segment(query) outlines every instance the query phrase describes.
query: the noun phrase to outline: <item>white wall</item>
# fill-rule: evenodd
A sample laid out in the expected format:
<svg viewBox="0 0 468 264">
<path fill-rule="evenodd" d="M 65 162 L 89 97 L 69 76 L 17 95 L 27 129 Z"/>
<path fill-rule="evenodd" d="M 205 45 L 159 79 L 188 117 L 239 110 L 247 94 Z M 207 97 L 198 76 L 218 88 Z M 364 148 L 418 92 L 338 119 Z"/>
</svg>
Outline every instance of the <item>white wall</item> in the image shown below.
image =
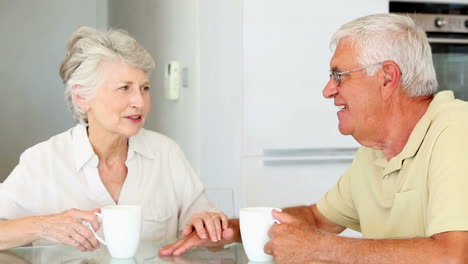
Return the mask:
<svg viewBox="0 0 468 264">
<path fill-rule="evenodd" d="M 226 204 L 232 197 L 230 191 L 232 191 L 234 201 L 232 213 L 237 214 L 240 199 L 241 153 L 242 149 L 243 87 L 243 30 L 242 26 L 243 18 L 243 1 L 221 0 L 200 0 L 200 104 L 201 152 L 200 165 L 202 178 L 209 188 L 220 188 L 218 196 L 214 197 L 222 209 L 228 210 L 230 204 Z"/>
<path fill-rule="evenodd" d="M 156 62 L 156 68 L 151 77 L 152 109 L 147 120 L 145 127 L 169 136 L 179 144 L 196 171 L 199 172 L 200 146 L 199 81 L 198 76 L 199 62 L 198 57 L 199 51 L 198 28 L 198 1 L 190 0 L 141 0 L 137 1 L 113 0 L 109 2 L 109 27 L 124 29 L 146 48 Z M 164 99 L 164 71 L 166 64 L 171 60 L 178 60 L 182 67 L 187 67 L 189 76 L 187 88 L 181 88 L 180 100 L 171 101 Z"/>
<path fill-rule="evenodd" d="M 234 212 L 233 196 L 237 191 L 240 179 L 240 169 L 241 127 L 242 113 L 240 112 L 242 91 L 241 87 L 242 39 L 242 1 L 218 0 L 205 0 L 201 1 L 187 0 L 142 0 L 138 1 L 112 0 L 109 4 L 109 23 L 111 27 L 125 29 L 141 43 L 151 54 L 156 62 L 156 69 L 151 78 L 153 107 L 145 127 L 162 133 L 172 138 L 179 144 L 209 190 L 209 195 L 220 208 Z M 169 101 L 164 98 L 164 68 L 169 60 L 178 60 L 188 71 L 188 87 L 181 89 L 180 99 L 176 101 Z"/>
<path fill-rule="evenodd" d="M 0 0 L 0 30 L 1 34 L 0 49 L 0 77 L 1 83 L 0 110 L 0 182 L 7 177 L 18 161 L 19 155 L 27 148 L 73 126 L 74 122 L 65 102 L 63 86 L 58 72 L 60 63 L 65 53 L 66 41 L 79 26 L 88 26 L 102 28 L 107 28 L 107 0 L 91 0 L 69 1 L 57 0 L 23 1 Z"/>
</svg>

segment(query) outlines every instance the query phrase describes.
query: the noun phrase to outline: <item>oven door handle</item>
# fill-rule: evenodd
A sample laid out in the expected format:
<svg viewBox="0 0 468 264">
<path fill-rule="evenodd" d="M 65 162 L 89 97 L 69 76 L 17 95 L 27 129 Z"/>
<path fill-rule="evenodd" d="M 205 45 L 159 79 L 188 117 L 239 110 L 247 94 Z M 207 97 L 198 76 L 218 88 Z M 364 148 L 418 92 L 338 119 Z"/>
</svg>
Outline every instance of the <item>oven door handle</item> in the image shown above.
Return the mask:
<svg viewBox="0 0 468 264">
<path fill-rule="evenodd" d="M 468 44 L 468 39 L 447 38 L 428 38 L 429 43 L 440 44 Z"/>
</svg>

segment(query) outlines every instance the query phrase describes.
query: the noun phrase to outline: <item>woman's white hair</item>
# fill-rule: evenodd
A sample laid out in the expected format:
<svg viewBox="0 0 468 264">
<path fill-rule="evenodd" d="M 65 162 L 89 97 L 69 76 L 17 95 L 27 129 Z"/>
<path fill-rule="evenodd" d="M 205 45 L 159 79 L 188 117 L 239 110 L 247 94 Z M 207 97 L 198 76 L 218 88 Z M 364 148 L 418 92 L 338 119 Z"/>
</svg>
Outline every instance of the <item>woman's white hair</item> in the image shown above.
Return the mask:
<svg viewBox="0 0 468 264">
<path fill-rule="evenodd" d="M 415 25 L 414 21 L 409 16 L 394 14 L 377 14 L 363 17 L 352 21 L 342 26 L 333 36 L 330 44 L 332 49 L 336 47 L 342 41 L 348 43 L 357 49 L 358 53 L 358 63 L 364 66 L 388 60 L 394 61 L 399 67 L 402 74 L 402 85 L 409 96 L 420 96 L 431 95 L 437 92 L 438 85 L 432 59 L 431 49 L 425 33 L 422 29 Z M 377 67 L 371 67 L 367 69 L 367 74 L 372 77 L 377 71 Z"/>
<path fill-rule="evenodd" d="M 65 96 L 74 118 L 78 122 L 85 125 L 88 123 L 86 112 L 79 108 L 74 98 L 74 93 L 85 101 L 89 101 L 94 97 L 96 87 L 99 81 L 99 74 L 98 67 L 102 61 L 108 61 L 117 60 L 140 69 L 149 74 L 154 68 L 154 62 L 152 58 L 149 54 L 137 41 L 122 30 L 110 30 L 107 32 L 101 32 L 89 27 L 80 27 L 72 36 L 68 42 L 66 55 L 60 67 L 60 75 L 65 86 Z M 79 85 L 80 89 L 74 89 L 75 85 Z"/>
</svg>

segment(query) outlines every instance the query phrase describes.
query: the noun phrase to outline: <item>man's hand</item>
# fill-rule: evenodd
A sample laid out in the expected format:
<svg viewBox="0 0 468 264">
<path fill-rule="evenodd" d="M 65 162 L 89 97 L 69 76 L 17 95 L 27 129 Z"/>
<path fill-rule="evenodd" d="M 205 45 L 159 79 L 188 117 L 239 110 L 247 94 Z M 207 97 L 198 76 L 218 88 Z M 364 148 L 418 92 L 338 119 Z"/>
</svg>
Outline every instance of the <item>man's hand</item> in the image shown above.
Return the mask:
<svg viewBox="0 0 468 264">
<path fill-rule="evenodd" d="M 159 250 L 159 254 L 164 256 L 165 255 L 173 255 L 178 256 L 184 253 L 190 249 L 194 247 L 220 247 L 226 244 L 233 243 L 233 239 L 235 236 L 236 231 L 232 228 L 226 228 L 222 233 L 221 240 L 215 242 L 205 239 L 200 238 L 197 232 L 193 232 L 181 239 L 171 244 L 164 246 Z"/>
<path fill-rule="evenodd" d="M 229 222 L 227 217 L 224 213 L 218 212 L 210 212 L 206 211 L 198 214 L 193 215 L 190 220 L 186 225 L 182 233 L 185 237 L 190 234 L 195 230 L 198 236 L 202 239 L 211 239 L 211 241 L 216 242 L 222 239 L 222 232 L 229 227 Z"/>
<path fill-rule="evenodd" d="M 279 220 L 281 224 L 276 224 L 272 226 L 269 232 L 271 239 L 265 246 L 264 249 L 265 253 L 275 256 L 275 262 L 279 264 L 290 263 L 318 263 L 313 257 L 314 247 L 319 241 L 321 235 L 315 227 L 306 221 L 302 221 L 291 215 L 286 213 L 273 210 L 272 214 L 275 219 Z"/>
<path fill-rule="evenodd" d="M 90 229 L 89 229 L 82 224 L 83 220 L 89 222 L 96 231 L 100 228 L 100 224 L 95 214 L 93 213 L 101 211 L 98 208 L 91 211 L 82 211 L 75 209 L 70 209 L 58 214 L 37 217 L 33 224 L 39 227 L 38 239 L 41 239 L 73 246 L 83 251 L 92 251 L 99 248 L 99 243 Z"/>
</svg>

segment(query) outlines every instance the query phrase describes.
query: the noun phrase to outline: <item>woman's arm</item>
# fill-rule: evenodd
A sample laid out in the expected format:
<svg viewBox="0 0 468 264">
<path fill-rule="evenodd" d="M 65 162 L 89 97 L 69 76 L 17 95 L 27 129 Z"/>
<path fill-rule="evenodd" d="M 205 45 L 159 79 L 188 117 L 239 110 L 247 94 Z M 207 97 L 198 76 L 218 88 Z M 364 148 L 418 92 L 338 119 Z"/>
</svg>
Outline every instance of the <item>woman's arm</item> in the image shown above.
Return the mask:
<svg viewBox="0 0 468 264">
<path fill-rule="evenodd" d="M 39 239 L 44 239 L 49 241 L 73 246 L 83 251 L 91 251 L 99 248 L 99 243 L 96 239 L 91 231 L 81 223 L 84 221 L 90 222 L 95 230 L 99 229 L 100 224 L 94 213 L 100 209 L 89 211 L 82 211 L 74 209 L 70 209 L 61 213 L 52 215 L 27 217 L 13 220 L 0 221 L 0 250 L 5 250 L 25 245 Z"/>
<path fill-rule="evenodd" d="M 39 227 L 33 223 L 36 221 L 33 217 L 20 218 L 22 219 L 0 221 L 0 250 L 5 250 L 21 246 L 26 245 L 38 239 L 39 239 Z"/>
</svg>

